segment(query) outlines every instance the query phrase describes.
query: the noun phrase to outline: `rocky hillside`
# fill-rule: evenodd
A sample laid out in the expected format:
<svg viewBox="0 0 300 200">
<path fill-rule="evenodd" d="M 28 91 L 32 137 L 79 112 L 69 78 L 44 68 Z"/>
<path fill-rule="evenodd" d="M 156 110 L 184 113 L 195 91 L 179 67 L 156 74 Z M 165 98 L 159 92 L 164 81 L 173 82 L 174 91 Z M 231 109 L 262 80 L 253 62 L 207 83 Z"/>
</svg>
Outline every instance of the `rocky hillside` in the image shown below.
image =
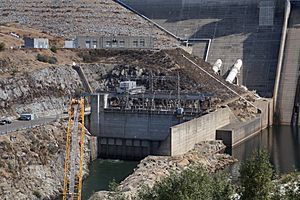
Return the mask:
<svg viewBox="0 0 300 200">
<path fill-rule="evenodd" d="M 30 73 L 22 73 L 12 77 L 2 78 L 0 80 L 0 113 L 2 116 L 11 114 L 16 115 L 17 113 L 28 112 L 32 112 L 38 114 L 42 114 L 46 111 L 48 115 L 60 113 L 65 108 L 71 97 L 76 96 L 76 92 L 82 90 L 81 82 L 76 72 L 69 66 L 53 66 L 37 70 Z"/>
<path fill-rule="evenodd" d="M 62 187 L 63 181 L 63 172 L 65 147 L 66 123 L 56 122 L 48 125 L 26 130 L 15 132 L 0 136 L 0 199 L 4 200 L 19 199 L 17 200 L 52 199 L 58 196 Z M 85 147 L 84 174 L 88 174 L 87 162 L 90 160 L 88 142 L 89 138 L 86 136 Z"/>
<path fill-rule="evenodd" d="M 154 46 L 157 48 L 167 48 L 179 46 L 177 42 L 174 38 L 170 37 L 164 32 L 157 28 L 152 24 L 121 6 L 112 0 L 74 0 L 70 1 L 50 0 L 45 0 L 41 1 L 37 0 L 25 0 L 21 1 L 17 0 L 1 0 L 0 15 L 0 23 L 16 22 L 40 30 L 51 33 L 58 36 L 73 38 L 77 35 L 102 35 L 145 36 L 152 36 L 154 39 Z"/>
</svg>

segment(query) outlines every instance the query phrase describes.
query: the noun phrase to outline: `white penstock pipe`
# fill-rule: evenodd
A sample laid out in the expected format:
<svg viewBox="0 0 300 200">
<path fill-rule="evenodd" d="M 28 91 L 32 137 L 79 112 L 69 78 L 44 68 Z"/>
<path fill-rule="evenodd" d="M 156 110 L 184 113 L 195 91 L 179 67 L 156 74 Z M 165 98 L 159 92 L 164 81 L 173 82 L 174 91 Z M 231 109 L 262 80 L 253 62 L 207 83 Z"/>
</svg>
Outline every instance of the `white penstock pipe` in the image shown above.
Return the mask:
<svg viewBox="0 0 300 200">
<path fill-rule="evenodd" d="M 218 59 L 214 64 L 212 68 L 215 74 L 218 74 L 221 69 L 222 65 L 222 60 L 220 59 Z"/>
<path fill-rule="evenodd" d="M 233 82 L 236 77 L 242 66 L 242 64 L 243 64 L 241 59 L 238 59 L 233 66 L 229 74 L 226 79 L 227 82 L 232 83 L 233 83 Z"/>
</svg>

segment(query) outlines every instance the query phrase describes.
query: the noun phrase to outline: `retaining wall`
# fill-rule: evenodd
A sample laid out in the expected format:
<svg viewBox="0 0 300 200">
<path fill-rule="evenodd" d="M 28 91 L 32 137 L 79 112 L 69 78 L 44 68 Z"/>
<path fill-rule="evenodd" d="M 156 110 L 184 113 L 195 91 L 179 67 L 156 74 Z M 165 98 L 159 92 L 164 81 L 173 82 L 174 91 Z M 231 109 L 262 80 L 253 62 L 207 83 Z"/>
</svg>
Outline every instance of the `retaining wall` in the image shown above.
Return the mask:
<svg viewBox="0 0 300 200">
<path fill-rule="evenodd" d="M 220 128 L 216 131 L 216 139 L 218 140 L 222 140 L 225 145 L 229 147 L 235 146 L 236 145 L 246 140 L 267 127 L 272 124 L 273 116 L 273 107 L 272 100 L 270 99 L 262 99 L 257 101 L 253 103 L 260 109 L 260 113 L 254 118 L 248 121 L 244 122 L 240 122 L 232 123 Z"/>
<path fill-rule="evenodd" d="M 171 127 L 170 140 L 171 149 L 170 154 L 172 156 L 183 154 L 192 149 L 193 149 L 195 144 L 204 141 L 211 140 L 215 140 L 216 136 L 216 130 L 230 123 L 230 116 L 232 114 L 229 108 L 223 108 L 216 111 L 200 117 L 178 125 Z"/>
<path fill-rule="evenodd" d="M 245 140 L 262 130 L 261 127 L 261 116 L 259 116 L 247 122 L 246 122 L 235 124 L 230 124 L 221 128 L 216 131 L 216 139 L 218 140 L 222 140 L 225 145 L 230 147 L 236 145 L 241 142 Z"/>
</svg>

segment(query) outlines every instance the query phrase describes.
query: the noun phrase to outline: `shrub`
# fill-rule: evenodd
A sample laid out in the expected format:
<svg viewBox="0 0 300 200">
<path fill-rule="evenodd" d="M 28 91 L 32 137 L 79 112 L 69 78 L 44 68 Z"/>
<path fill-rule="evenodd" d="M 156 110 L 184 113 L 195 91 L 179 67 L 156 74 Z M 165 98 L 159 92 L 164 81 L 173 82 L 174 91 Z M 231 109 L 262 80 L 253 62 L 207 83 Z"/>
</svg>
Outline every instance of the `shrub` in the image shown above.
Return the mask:
<svg viewBox="0 0 300 200">
<path fill-rule="evenodd" d="M 57 62 L 57 61 L 56 57 L 50 57 L 45 55 L 39 54 L 37 56 L 37 60 L 41 62 L 43 62 L 51 64 L 56 64 Z"/>
<path fill-rule="evenodd" d="M 146 187 L 139 191 L 138 199 L 147 200 L 195 200 L 193 199 L 201 200 L 205 200 L 209 199 L 214 200 L 230 200 L 233 193 L 233 188 L 231 184 L 227 175 L 220 173 L 211 174 L 199 167 L 195 168 L 188 169 L 179 174 L 173 174 L 154 185 L 152 189 Z"/>
<path fill-rule="evenodd" d="M 15 75 L 18 71 L 17 67 L 13 66 L 11 69 L 11 70 L 10 74 L 13 75 Z"/>
<path fill-rule="evenodd" d="M 293 200 L 300 199 L 300 187 L 299 174 L 297 173 L 291 173 L 286 175 L 285 175 L 278 181 L 276 181 L 276 187 L 275 191 L 272 196 L 272 200 Z"/>
<path fill-rule="evenodd" d="M 37 60 L 41 62 L 48 62 L 48 57 L 44 55 L 40 54 L 37 55 Z"/>
<path fill-rule="evenodd" d="M 40 199 L 42 196 L 40 192 L 38 191 L 34 191 L 33 194 L 34 195 L 38 198 Z"/>
<path fill-rule="evenodd" d="M 48 63 L 52 64 L 56 64 L 57 62 L 57 61 L 56 57 L 51 57 L 48 59 Z"/>
<path fill-rule="evenodd" d="M 53 53 L 57 53 L 57 47 L 56 46 L 52 46 L 50 49 Z"/>
<path fill-rule="evenodd" d="M 0 45 L 0 51 L 4 51 L 5 49 L 5 43 L 1 42 Z"/>
<path fill-rule="evenodd" d="M 274 190 L 274 185 L 272 182 L 273 171 L 272 166 L 269 160 L 269 154 L 265 151 L 257 151 L 244 163 L 242 163 L 240 170 L 240 180 L 242 189 L 241 200 L 267 200 L 272 199 L 270 195 Z"/>
<path fill-rule="evenodd" d="M 116 179 L 114 179 L 110 182 L 109 183 L 109 190 L 112 191 L 111 196 L 107 199 L 112 200 L 126 200 L 126 198 L 124 194 L 118 189 L 119 184 L 114 180 Z"/>
</svg>

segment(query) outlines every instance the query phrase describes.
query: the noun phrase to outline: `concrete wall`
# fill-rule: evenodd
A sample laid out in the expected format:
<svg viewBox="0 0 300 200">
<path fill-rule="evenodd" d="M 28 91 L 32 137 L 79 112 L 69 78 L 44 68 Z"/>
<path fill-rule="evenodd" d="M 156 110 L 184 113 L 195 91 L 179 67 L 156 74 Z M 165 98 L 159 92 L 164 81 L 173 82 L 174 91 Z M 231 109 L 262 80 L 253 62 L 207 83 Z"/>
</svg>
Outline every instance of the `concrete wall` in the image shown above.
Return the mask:
<svg viewBox="0 0 300 200">
<path fill-rule="evenodd" d="M 133 112 L 130 110 L 114 110 L 106 108 L 106 100 L 107 96 L 104 94 L 95 94 L 91 96 L 91 100 L 90 131 L 93 135 L 98 137 L 98 148 L 99 156 L 106 158 L 136 159 L 140 159 L 150 154 L 155 155 L 170 155 L 170 127 L 176 124 L 180 123 L 180 119 L 176 117 L 176 115 L 172 113 L 160 112 L 151 112 L 147 111 L 139 112 Z"/>
<path fill-rule="evenodd" d="M 88 143 L 90 150 L 90 157 L 91 161 L 92 161 L 98 158 L 98 144 L 97 137 L 93 136 L 89 136 L 89 145 Z"/>
<path fill-rule="evenodd" d="M 261 121 L 261 116 L 259 116 L 247 122 L 243 122 L 235 124 L 230 124 L 217 130 L 216 133 L 216 139 L 218 140 L 222 140 L 225 145 L 230 147 L 238 144 L 252 136 L 262 130 Z"/>
<path fill-rule="evenodd" d="M 212 5 L 246 5 L 257 4 L 262 0 L 242 0 L 244 1 L 238 0 L 177 0 L 176 3 L 179 4 L 194 4 L 199 5 L 197 4 Z M 169 3 L 161 0 L 142 0 L 144 1 L 138 0 L 120 0 L 122 1 L 131 4 L 150 4 L 148 3 L 157 4 L 167 4 Z M 276 1 L 278 0 L 274 0 L 272 1 Z"/>
<path fill-rule="evenodd" d="M 278 98 L 274 97 L 275 100 L 277 100 L 276 107 L 276 115 L 277 119 L 276 121 L 280 124 L 290 125 L 293 113 L 294 105 L 295 101 L 295 97 L 299 75 L 300 56 L 299 51 L 300 53 L 300 31 L 299 27 L 300 21 L 300 7 L 292 6 L 291 12 L 289 17 L 289 21 L 285 46 L 284 51 L 284 56 L 282 66 L 282 70 L 277 72 L 280 80 L 279 83 Z"/>
<path fill-rule="evenodd" d="M 100 110 L 104 110 L 102 109 L 104 108 L 100 107 L 100 95 L 96 94 L 90 96 L 91 102 L 91 107 L 90 124 L 90 128 L 89 130 L 91 134 L 96 135 L 98 133 L 99 133 L 100 114 Z"/>
<path fill-rule="evenodd" d="M 147 113 L 143 113 L 133 112 L 129 111 L 127 112 L 108 110 L 103 110 L 105 111 L 99 115 L 102 115 L 99 125 L 99 132 L 93 134 L 102 137 L 111 137 L 133 139 L 137 138 L 145 140 L 156 140 L 160 141 L 165 140 L 168 136 L 170 127 L 174 125 L 179 123 L 179 121 L 175 114 L 167 114 Z"/>
<path fill-rule="evenodd" d="M 230 147 L 236 145 L 253 136 L 260 131 L 266 128 L 271 125 L 272 125 L 273 117 L 273 103 L 272 99 L 260 99 L 262 100 L 258 100 L 253 104 L 256 106 L 260 109 L 260 113 L 254 118 L 248 121 L 244 122 L 234 122 L 218 129 L 216 132 L 216 139 L 218 140 L 222 140 L 225 145 Z"/>
<path fill-rule="evenodd" d="M 199 141 L 213 140 L 217 137 L 215 133 L 217 129 L 222 127 L 230 123 L 230 115 L 232 114 L 229 108 L 224 108 L 200 117 L 184 123 L 171 127 L 171 156 L 183 154 L 192 149 L 193 149 L 195 144 L 201 142 Z"/>
<path fill-rule="evenodd" d="M 276 4 L 274 19 L 274 26 L 259 26 L 259 3 L 261 0 L 166 0 L 149 0 L 145 1 L 135 0 L 122 0 L 127 4 L 140 13 L 144 15 L 163 27 L 176 36 L 182 38 L 211 38 L 210 50 L 208 54 L 208 61 L 212 64 L 218 59 L 222 59 L 223 63 L 221 74 L 225 75 L 235 62 L 239 58 L 243 60 L 243 66 L 238 80 L 252 90 L 256 90 L 261 96 L 268 97 L 272 96 L 280 40 L 284 11 L 282 4 L 283 0 L 275 0 Z M 193 52 L 199 56 L 203 56 L 204 45 L 193 45 Z"/>
<path fill-rule="evenodd" d="M 268 127 L 268 126 L 273 124 L 273 100 L 271 99 L 262 99 L 254 102 L 254 105 L 258 107 L 261 111 L 261 116 L 260 114 L 261 122 L 261 128 L 264 129 Z"/>
</svg>

